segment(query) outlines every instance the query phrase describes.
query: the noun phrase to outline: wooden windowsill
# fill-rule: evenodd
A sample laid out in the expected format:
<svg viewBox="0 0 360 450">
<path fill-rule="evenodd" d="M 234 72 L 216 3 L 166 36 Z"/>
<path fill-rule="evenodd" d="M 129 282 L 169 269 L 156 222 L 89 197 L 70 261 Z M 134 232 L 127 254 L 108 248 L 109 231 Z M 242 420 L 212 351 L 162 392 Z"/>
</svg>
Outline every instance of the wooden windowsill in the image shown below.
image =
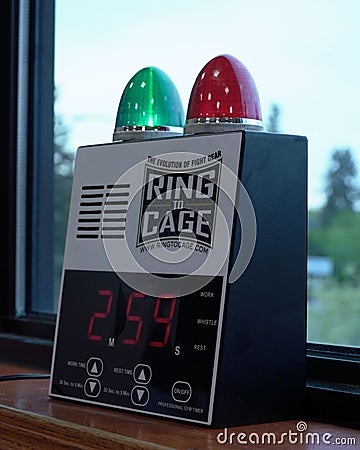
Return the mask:
<svg viewBox="0 0 360 450">
<path fill-rule="evenodd" d="M 217 442 L 218 433 L 224 429 L 211 429 L 184 424 L 178 422 L 153 418 L 132 413 L 125 413 L 115 410 L 59 400 L 49 399 L 48 394 L 49 380 L 24 380 L 0 382 L 0 448 L 48 449 L 52 448 L 87 449 L 191 449 L 238 448 L 285 448 L 328 449 L 329 445 L 323 443 L 297 444 L 257 445 L 250 442 L 247 446 L 240 444 L 236 440 L 232 443 L 222 444 Z M 228 434 L 233 433 L 246 433 L 248 440 L 251 433 L 261 434 L 273 432 L 279 440 L 282 434 L 290 431 L 295 432 L 298 421 L 281 422 L 232 428 L 228 430 Z M 325 433 L 330 433 L 333 440 L 337 438 L 355 438 L 356 445 L 348 446 L 338 445 L 337 448 L 360 448 L 360 431 L 324 424 L 309 422 L 307 432 L 317 433 L 321 436 Z M 26 368 L 7 364 L 0 364 L 0 375 L 35 372 Z"/>
</svg>

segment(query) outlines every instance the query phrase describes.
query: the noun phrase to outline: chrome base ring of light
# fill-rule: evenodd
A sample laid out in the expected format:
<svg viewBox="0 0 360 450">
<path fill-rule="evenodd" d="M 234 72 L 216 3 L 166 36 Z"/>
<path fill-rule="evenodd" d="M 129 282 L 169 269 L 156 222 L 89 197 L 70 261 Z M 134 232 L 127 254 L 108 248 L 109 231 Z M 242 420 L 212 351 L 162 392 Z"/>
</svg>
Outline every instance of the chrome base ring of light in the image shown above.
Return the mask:
<svg viewBox="0 0 360 450">
<path fill-rule="evenodd" d="M 259 131 L 263 131 L 263 123 L 261 120 L 245 118 L 230 118 L 224 117 L 222 118 L 208 117 L 206 118 L 187 119 L 185 127 L 184 134 L 193 134 L 214 133 L 218 133 L 230 131 L 247 130 Z"/>
<path fill-rule="evenodd" d="M 145 126 L 127 126 L 125 127 L 118 127 L 113 134 L 113 141 L 137 141 L 157 139 L 168 137 L 183 135 L 183 127 L 171 127 L 159 126 L 155 127 Z"/>
</svg>

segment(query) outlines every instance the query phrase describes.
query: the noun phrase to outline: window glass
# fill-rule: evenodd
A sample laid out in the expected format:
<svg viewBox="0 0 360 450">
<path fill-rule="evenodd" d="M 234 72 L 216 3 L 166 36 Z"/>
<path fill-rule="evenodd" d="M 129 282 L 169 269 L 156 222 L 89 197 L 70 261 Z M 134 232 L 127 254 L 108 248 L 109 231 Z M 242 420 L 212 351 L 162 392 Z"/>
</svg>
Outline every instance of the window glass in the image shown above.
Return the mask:
<svg viewBox="0 0 360 450">
<path fill-rule="evenodd" d="M 56 0 L 55 79 L 56 90 L 55 165 L 55 298 L 58 291 L 74 153 L 79 145 L 111 142 L 119 99 L 126 83 L 140 69 L 150 65 L 159 67 L 170 76 L 178 88 L 185 111 L 193 83 L 200 69 L 212 58 L 223 53 L 229 53 L 241 60 L 253 75 L 259 91 L 265 125 L 268 131 L 305 135 L 309 143 L 309 176 L 308 341 L 315 342 L 359 346 L 360 342 L 360 238 L 359 181 L 360 140 L 357 125 L 360 96 L 360 58 L 358 48 L 360 33 L 358 22 L 360 3 L 356 0 L 341 2 L 325 0 L 305 0 L 296 4 L 283 0 L 249 2 L 232 0 L 223 3 L 201 0 L 176 2 L 155 1 L 120 2 L 116 0 L 101 2 L 94 0 Z"/>
</svg>

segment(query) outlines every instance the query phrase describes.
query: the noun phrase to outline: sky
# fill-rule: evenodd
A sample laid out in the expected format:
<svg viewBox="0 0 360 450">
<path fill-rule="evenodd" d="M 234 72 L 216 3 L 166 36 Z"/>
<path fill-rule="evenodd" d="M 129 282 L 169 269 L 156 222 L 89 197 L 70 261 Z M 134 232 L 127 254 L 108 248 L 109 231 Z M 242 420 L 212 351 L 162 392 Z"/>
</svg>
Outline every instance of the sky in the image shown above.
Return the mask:
<svg viewBox="0 0 360 450">
<path fill-rule="evenodd" d="M 231 54 L 240 60 L 252 74 L 258 89 L 265 125 L 268 118 L 271 104 L 276 102 L 281 108 L 281 132 L 302 135 L 308 137 L 309 155 L 309 208 L 320 208 L 324 201 L 324 178 L 329 165 L 332 151 L 336 148 L 350 147 L 360 169 L 360 137 L 358 129 L 360 95 L 360 2 L 356 0 L 304 0 L 300 2 L 285 0 L 231 0 L 219 2 L 211 0 L 183 0 L 179 2 L 140 0 L 133 2 L 122 0 L 56 0 L 55 83 L 58 93 L 56 109 L 69 129 L 68 148 L 74 151 L 81 145 L 111 142 L 119 100 L 128 80 L 139 70 L 148 66 L 157 66 L 167 73 L 176 85 L 183 103 L 185 115 L 193 82 L 203 66 L 211 59 L 223 53 Z"/>
</svg>

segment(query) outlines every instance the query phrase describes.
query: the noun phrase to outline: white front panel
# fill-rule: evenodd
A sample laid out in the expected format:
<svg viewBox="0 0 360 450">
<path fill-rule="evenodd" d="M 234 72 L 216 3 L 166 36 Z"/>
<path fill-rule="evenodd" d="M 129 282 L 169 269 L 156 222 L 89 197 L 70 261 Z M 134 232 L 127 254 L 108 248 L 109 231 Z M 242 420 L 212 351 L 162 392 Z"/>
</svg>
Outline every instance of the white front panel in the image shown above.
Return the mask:
<svg viewBox="0 0 360 450">
<path fill-rule="evenodd" d="M 53 359 L 50 395 L 79 401 L 190 421 L 211 424 L 228 272 L 230 242 L 233 235 L 234 206 L 239 186 L 237 177 L 240 158 L 241 132 L 221 135 L 186 137 L 131 143 L 118 143 L 80 148 L 77 154 L 65 251 L 62 287 Z"/>
</svg>

